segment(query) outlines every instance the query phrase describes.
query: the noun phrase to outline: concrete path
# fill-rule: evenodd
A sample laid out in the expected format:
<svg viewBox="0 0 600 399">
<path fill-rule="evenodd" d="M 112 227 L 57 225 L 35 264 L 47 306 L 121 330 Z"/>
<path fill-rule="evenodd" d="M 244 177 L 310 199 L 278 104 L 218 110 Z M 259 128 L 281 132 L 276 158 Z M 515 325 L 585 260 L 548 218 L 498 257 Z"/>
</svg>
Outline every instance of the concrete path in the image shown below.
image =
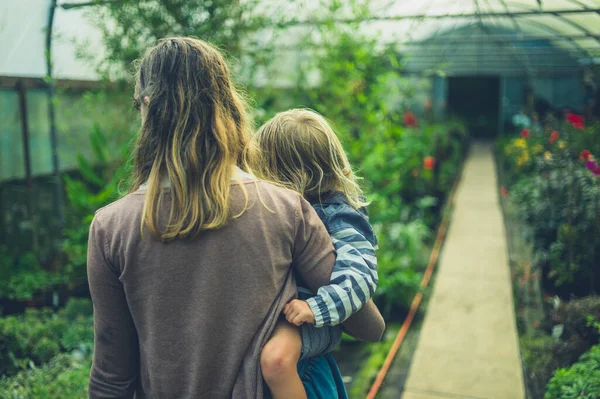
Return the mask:
<svg viewBox="0 0 600 399">
<path fill-rule="evenodd" d="M 498 201 L 498 191 L 491 149 L 488 145 L 478 144 L 473 147 L 466 164 L 461 183 L 456 194 L 454 213 L 438 266 L 437 276 L 419 339 L 404 390 L 403 399 L 467 398 L 472 399 L 523 399 L 525 395 L 516 328 L 504 225 Z"/>
</svg>

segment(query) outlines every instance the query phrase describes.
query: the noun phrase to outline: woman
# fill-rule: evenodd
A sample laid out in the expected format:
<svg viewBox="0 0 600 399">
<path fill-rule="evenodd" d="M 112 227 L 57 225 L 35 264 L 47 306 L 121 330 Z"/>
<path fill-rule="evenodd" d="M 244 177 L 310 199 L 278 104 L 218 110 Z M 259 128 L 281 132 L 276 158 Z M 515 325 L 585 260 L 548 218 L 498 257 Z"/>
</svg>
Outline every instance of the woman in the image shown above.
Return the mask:
<svg viewBox="0 0 600 399">
<path fill-rule="evenodd" d="M 285 304 L 295 296 L 294 272 L 314 291 L 329 282 L 335 256 L 329 235 L 311 206 L 297 194 L 257 180 L 242 171 L 249 146 L 249 129 L 243 102 L 233 86 L 227 66 L 217 50 L 202 41 L 188 38 L 169 38 L 150 49 L 140 62 L 134 99 L 141 106 L 142 124 L 134 156 L 134 182 L 129 195 L 97 212 L 90 229 L 88 256 L 88 276 L 94 308 L 95 350 L 89 385 L 90 398 L 259 398 L 263 396 L 263 381 L 259 365 L 260 350 L 270 335 Z M 356 338 L 371 341 L 378 340 L 383 332 L 383 320 L 372 302 L 343 325 Z"/>
</svg>

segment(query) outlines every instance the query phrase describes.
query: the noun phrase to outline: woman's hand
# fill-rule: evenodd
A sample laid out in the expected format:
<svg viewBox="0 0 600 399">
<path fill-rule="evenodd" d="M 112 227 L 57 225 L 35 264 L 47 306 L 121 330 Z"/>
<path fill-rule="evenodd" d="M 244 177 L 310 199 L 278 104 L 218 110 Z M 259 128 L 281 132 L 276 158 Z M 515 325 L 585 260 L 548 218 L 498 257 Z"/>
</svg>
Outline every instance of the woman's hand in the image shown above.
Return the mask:
<svg viewBox="0 0 600 399">
<path fill-rule="evenodd" d="M 313 313 L 309 306 L 305 301 L 294 299 L 284 307 L 283 312 L 288 322 L 294 325 L 299 326 L 305 323 L 315 324 L 315 318 Z"/>
</svg>

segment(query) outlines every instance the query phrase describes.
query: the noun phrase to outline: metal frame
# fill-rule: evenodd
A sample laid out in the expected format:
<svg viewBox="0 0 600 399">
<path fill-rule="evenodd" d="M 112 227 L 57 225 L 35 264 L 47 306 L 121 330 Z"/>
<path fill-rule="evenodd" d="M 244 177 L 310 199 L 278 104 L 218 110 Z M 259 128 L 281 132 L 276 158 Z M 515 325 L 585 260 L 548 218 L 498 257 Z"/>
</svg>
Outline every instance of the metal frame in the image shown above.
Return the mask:
<svg viewBox="0 0 600 399">
<path fill-rule="evenodd" d="M 531 34 L 532 35 L 493 34 L 489 36 L 484 36 L 484 38 L 491 37 L 500 40 L 504 40 L 512 42 L 547 41 L 545 42 L 560 41 L 564 40 L 566 41 L 580 39 L 586 39 L 591 38 L 600 40 L 600 35 L 595 35 L 591 36 L 585 35 L 564 35 L 560 36 L 554 35 L 537 35 Z M 444 43 L 461 43 L 479 40 L 479 38 L 473 39 L 473 35 L 465 35 L 463 36 L 453 36 L 449 38 L 446 38 L 439 36 L 437 38 L 431 37 L 424 41 L 416 42 L 407 42 L 401 44 L 412 45 L 432 45 Z"/>
<path fill-rule="evenodd" d="M 57 0 L 51 0 L 48 21 L 48 25 L 46 31 L 46 67 L 47 71 L 48 107 L 50 130 L 50 138 L 53 174 L 55 188 L 54 203 L 57 214 L 57 237 L 61 236 L 64 223 L 64 214 L 63 187 L 60 172 L 58 149 L 58 143 L 56 121 L 56 114 L 54 96 L 55 98 L 55 84 L 53 78 L 52 53 L 52 39 L 55 11 L 57 7 Z"/>
<path fill-rule="evenodd" d="M 409 19 L 444 19 L 467 18 L 492 17 L 502 17 L 511 18 L 531 16 L 539 16 L 550 15 L 555 16 L 575 14 L 594 13 L 600 13 L 600 8 L 577 9 L 545 10 L 537 10 L 526 8 L 522 11 L 510 12 L 482 12 L 450 14 L 435 14 L 431 15 L 425 14 L 400 15 L 392 16 L 376 16 L 358 19 L 348 18 L 334 19 L 330 21 L 300 20 L 296 21 L 292 20 L 282 24 L 283 26 L 298 25 L 311 25 L 334 22 L 348 24 L 360 22 L 375 21 L 395 21 Z"/>
</svg>

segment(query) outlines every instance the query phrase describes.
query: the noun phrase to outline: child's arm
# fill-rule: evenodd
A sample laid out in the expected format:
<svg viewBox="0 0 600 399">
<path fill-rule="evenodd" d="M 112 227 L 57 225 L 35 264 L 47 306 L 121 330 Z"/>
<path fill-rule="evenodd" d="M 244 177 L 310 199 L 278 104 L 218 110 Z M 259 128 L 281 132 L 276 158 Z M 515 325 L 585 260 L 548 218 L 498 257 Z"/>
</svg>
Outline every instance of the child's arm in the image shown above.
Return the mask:
<svg viewBox="0 0 600 399">
<path fill-rule="evenodd" d="M 304 200 L 300 198 L 296 212 L 296 232 L 293 267 L 307 287 L 314 292 L 329 282 L 335 265 L 335 256 L 330 236 L 312 207 Z M 381 338 L 385 328 L 385 324 L 380 313 L 371 300 L 345 323 L 344 327 L 350 335 L 361 341 L 374 342 Z"/>
<path fill-rule="evenodd" d="M 319 288 L 316 295 L 306 301 L 314 316 L 315 327 L 334 326 L 342 323 L 371 299 L 375 291 L 378 281 L 375 249 L 372 243 L 374 236 L 372 229 L 366 218 L 358 212 L 350 208 L 335 213 L 326 221 L 337 255 L 336 261 L 329 285 Z M 302 322 L 313 322 L 309 319 L 303 317 Z"/>
</svg>

